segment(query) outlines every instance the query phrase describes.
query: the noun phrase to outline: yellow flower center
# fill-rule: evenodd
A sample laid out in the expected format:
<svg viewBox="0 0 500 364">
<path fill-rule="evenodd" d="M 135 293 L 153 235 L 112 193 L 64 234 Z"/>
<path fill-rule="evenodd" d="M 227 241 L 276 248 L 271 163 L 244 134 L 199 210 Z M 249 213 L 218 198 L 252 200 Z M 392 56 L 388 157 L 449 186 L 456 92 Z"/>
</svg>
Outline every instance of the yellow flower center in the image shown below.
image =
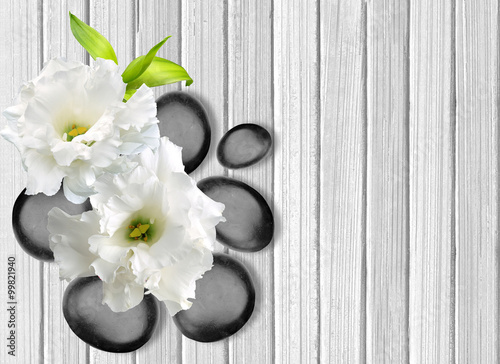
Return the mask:
<svg viewBox="0 0 500 364">
<path fill-rule="evenodd" d="M 149 241 L 148 240 L 148 230 L 150 229 L 150 225 L 148 224 L 143 224 L 139 223 L 136 225 L 129 225 L 129 229 L 132 230 L 129 235 L 129 238 L 131 238 L 135 240 L 142 240 L 145 242 Z"/>
<path fill-rule="evenodd" d="M 67 133 L 67 140 L 68 142 L 72 140 L 73 138 L 79 136 L 77 135 L 82 135 L 86 133 L 88 130 L 87 128 L 82 126 L 78 126 L 74 124 L 72 124 L 71 128 Z"/>
</svg>

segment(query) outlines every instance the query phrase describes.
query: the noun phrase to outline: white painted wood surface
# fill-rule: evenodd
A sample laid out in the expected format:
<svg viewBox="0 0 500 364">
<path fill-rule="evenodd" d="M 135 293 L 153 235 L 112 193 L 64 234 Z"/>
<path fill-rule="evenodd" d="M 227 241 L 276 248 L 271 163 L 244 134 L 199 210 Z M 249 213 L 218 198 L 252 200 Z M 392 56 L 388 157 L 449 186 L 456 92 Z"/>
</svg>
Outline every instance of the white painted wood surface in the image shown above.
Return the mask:
<svg viewBox="0 0 500 364">
<path fill-rule="evenodd" d="M 456 7 L 456 155 L 456 178 L 455 205 L 456 227 L 455 234 L 456 255 L 455 354 L 458 362 L 495 362 L 499 360 L 498 335 L 499 326 L 498 321 L 499 293 L 498 264 L 498 210 L 499 206 L 498 186 L 499 118 L 498 114 L 499 90 L 498 2 L 459 1 Z"/>
<path fill-rule="evenodd" d="M 257 293 L 256 310 L 247 325 L 233 337 L 213 344 L 201 344 L 181 336 L 163 307 L 159 328 L 149 343 L 132 354 L 111 354 L 88 347 L 73 334 L 62 317 L 61 300 L 66 284 L 59 281 L 57 266 L 33 260 L 16 244 L 11 228 L 11 207 L 26 181 L 16 149 L 1 140 L 0 219 L 1 229 L 0 274 L 0 363 L 439 363 L 499 363 L 498 213 L 499 130 L 499 18 L 497 1 L 365 0 L 171 1 L 125 0 L 7 1 L 0 10 L 2 37 L 0 60 L 0 109 L 8 108 L 22 83 L 33 78 L 46 60 L 57 56 L 88 63 L 90 59 L 69 32 L 68 10 L 94 26 L 112 42 L 122 66 L 171 34 L 159 55 L 184 65 L 194 80 L 192 87 L 176 84 L 155 89 L 156 97 L 169 90 L 189 91 L 206 105 L 214 132 L 208 158 L 192 176 L 228 175 L 252 185 L 261 192 L 275 212 L 276 229 L 274 242 L 260 253 L 229 253 L 245 263 L 254 277 Z M 215 158 L 215 146 L 227 129 L 247 121 L 265 126 L 274 137 L 274 155 L 248 169 L 233 171 L 222 168 Z M 8 336 L 7 257 L 17 257 L 17 357 L 8 356 L 5 344 Z"/>
<path fill-rule="evenodd" d="M 455 108 L 453 33 L 453 7 L 451 3 L 440 3 L 432 1 L 412 2 L 410 10 L 410 79 L 413 84 L 410 89 L 409 155 L 410 159 L 410 307 L 409 311 L 410 349 L 410 362 L 421 363 L 454 362 L 454 275 L 455 268 L 454 227 L 454 158 Z"/>
<path fill-rule="evenodd" d="M 342 2 L 323 0 L 320 5 L 321 11 L 320 25 L 321 35 L 321 67 L 320 112 L 321 120 L 320 141 L 321 145 L 320 174 L 320 252 L 320 356 L 323 362 L 340 363 L 364 363 L 366 343 L 366 243 L 366 47 L 366 4 L 362 2 Z"/>
</svg>

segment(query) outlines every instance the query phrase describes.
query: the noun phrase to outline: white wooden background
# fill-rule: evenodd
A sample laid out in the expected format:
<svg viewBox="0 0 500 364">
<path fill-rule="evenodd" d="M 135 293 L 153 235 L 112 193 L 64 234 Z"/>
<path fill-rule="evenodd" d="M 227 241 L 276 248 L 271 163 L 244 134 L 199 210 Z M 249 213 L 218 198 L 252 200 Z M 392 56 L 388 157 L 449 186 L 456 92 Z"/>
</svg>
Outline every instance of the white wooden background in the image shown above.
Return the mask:
<svg viewBox="0 0 500 364">
<path fill-rule="evenodd" d="M 60 310 L 65 283 L 60 283 L 57 266 L 33 260 L 16 245 L 10 226 L 12 204 L 26 181 L 16 149 L 1 140 L 0 221 L 0 331 L 1 363 L 349 363 L 499 363 L 499 349 L 499 154 L 499 8 L 496 0 L 167 0 L 85 1 L 29 0 L 3 0 L 0 9 L 0 102 L 2 110 L 10 104 L 22 82 L 35 77 L 46 60 L 58 56 L 89 63 L 89 58 L 70 33 L 68 10 L 95 27 L 111 41 L 123 66 L 168 35 L 173 35 L 159 54 L 183 65 L 196 82 L 189 88 L 178 84 L 156 89 L 156 94 L 179 89 L 192 93 L 207 106 L 214 133 L 210 155 L 193 177 L 225 174 L 245 181 L 261 191 L 275 211 L 276 237 L 272 245 L 258 253 L 232 253 L 246 264 L 255 279 L 258 300 L 252 318 L 242 331 L 227 340 L 211 344 L 196 343 L 180 335 L 163 308 L 160 328 L 146 346 L 131 354 L 110 354 L 88 347 L 70 331 Z M 215 145 L 227 129 L 242 122 L 260 123 L 271 131 L 275 144 L 273 157 L 253 167 L 235 172 L 223 169 L 214 158 Z M 7 256 L 17 256 L 18 335 L 17 362 L 7 356 Z"/>
</svg>

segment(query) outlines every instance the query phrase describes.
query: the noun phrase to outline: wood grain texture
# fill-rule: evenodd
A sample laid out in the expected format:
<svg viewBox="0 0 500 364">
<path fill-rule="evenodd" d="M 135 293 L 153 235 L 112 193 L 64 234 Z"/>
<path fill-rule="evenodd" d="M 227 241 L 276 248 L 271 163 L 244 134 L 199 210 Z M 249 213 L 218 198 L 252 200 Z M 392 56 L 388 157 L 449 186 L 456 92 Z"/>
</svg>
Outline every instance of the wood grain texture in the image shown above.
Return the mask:
<svg viewBox="0 0 500 364">
<path fill-rule="evenodd" d="M 120 69 L 123 71 L 135 55 L 135 51 L 134 47 L 135 43 L 135 2 L 131 0 L 122 1 L 118 4 L 116 1 L 90 0 L 89 7 L 88 24 L 101 33 L 110 43 L 115 51 Z M 89 363 L 94 364 L 106 363 L 107 364 L 135 364 L 136 360 L 136 352 L 119 354 L 106 352 L 90 347 L 89 350 Z M 90 57 L 90 64 L 95 61 Z"/>
<path fill-rule="evenodd" d="M 295 0 L 291 1 L 277 0 L 274 4 L 273 20 L 274 38 L 273 58 L 274 62 L 275 168 L 274 172 L 275 190 L 274 208 L 276 219 L 276 228 L 274 246 L 275 308 L 275 363 L 316 363 L 319 359 L 319 314 L 318 239 L 319 205 L 317 188 L 319 155 L 319 63 L 317 43 L 319 34 L 318 23 L 318 2 Z"/>
<path fill-rule="evenodd" d="M 408 11 L 409 1 L 389 0 L 368 2 L 367 13 L 367 214 L 367 299 L 366 305 L 367 319 L 367 363 L 408 362 L 408 239 L 409 227 L 408 204 L 409 200 L 408 179 L 408 114 L 409 110 L 408 95 Z"/>
<path fill-rule="evenodd" d="M 457 99 L 456 144 L 456 320 L 455 340 L 456 358 L 458 363 L 494 363 L 499 361 L 498 334 L 498 289 L 499 284 L 498 271 L 498 197 L 498 149 L 499 138 L 498 115 L 499 74 L 498 43 L 498 2 L 481 2 L 465 0 L 456 3 L 456 95 Z"/>
<path fill-rule="evenodd" d="M 68 283 L 59 279 L 59 266 L 54 263 L 43 263 L 44 267 L 43 280 L 43 298 L 44 340 L 43 360 L 48 363 L 57 362 L 65 363 L 77 360 L 83 364 L 87 359 L 88 346 L 73 333 L 65 321 L 62 311 L 62 298 Z M 43 58 L 45 62 L 56 57 L 64 57 L 69 60 L 88 63 L 88 57 L 85 51 L 73 37 L 70 28 L 68 11 L 70 11 L 81 19 L 88 22 L 88 9 L 83 2 L 74 0 L 65 2 L 51 0 L 43 2 Z"/>
<path fill-rule="evenodd" d="M 253 123 L 263 126 L 273 135 L 273 127 L 272 72 L 272 23 L 270 2 L 230 2 L 228 4 L 228 43 L 227 47 L 228 79 L 228 129 L 243 123 Z M 274 243 L 272 243 L 260 252 L 252 253 L 240 253 L 229 250 L 230 254 L 243 263 L 250 271 L 256 290 L 256 301 L 253 315 L 243 329 L 229 339 L 229 362 L 237 364 L 244 363 L 273 363 L 274 325 L 273 255 Z M 251 167 L 228 171 L 229 176 L 243 181 L 258 190 L 272 207 L 273 195 L 273 157 L 271 156 Z"/>
<path fill-rule="evenodd" d="M 214 175 L 222 175 L 224 170 L 218 163 L 215 157 L 215 151 L 216 145 L 226 130 L 227 112 L 226 108 L 227 98 L 226 88 L 225 33 L 226 21 L 225 2 L 221 0 L 208 2 L 200 0 L 182 1 L 182 60 L 181 64 L 188 72 L 194 81 L 192 85 L 188 87 L 183 86 L 183 90 L 198 98 L 206 108 L 212 132 L 211 146 L 207 157 L 196 171 L 190 175 L 197 181 L 203 178 Z M 182 363 L 207 363 L 222 364 L 228 362 L 228 339 L 213 343 L 199 343 L 182 336 Z M 216 250 L 222 252 L 223 246 L 217 243 Z"/>
<path fill-rule="evenodd" d="M 364 250 L 366 229 L 365 219 L 366 143 L 366 92 L 365 46 L 366 6 L 360 1 L 347 2 L 322 0 L 321 5 L 321 133 L 321 156 L 320 263 L 320 319 L 321 325 L 320 338 L 321 350 L 320 363 L 358 363 L 364 361 L 364 306 L 365 286 L 363 279 Z"/>
<path fill-rule="evenodd" d="M 43 343 L 43 323 L 41 277 L 42 263 L 27 255 L 16 242 L 12 229 L 12 208 L 16 198 L 25 186 L 26 180 L 19 153 L 13 145 L 3 140 L 0 143 L 1 166 L 2 170 L 0 182 L 0 228 L 4 232 L 0 239 L 0 266 L 3 271 L 0 287 L 2 302 L 0 317 L 2 329 L 2 348 L 0 352 L 0 363 L 36 362 L 44 350 L 38 350 Z M 0 54 L 0 63 L 2 67 L 0 74 L 0 110 L 3 111 L 12 104 L 22 84 L 36 76 L 41 66 L 41 18 L 37 3 L 30 1 L 8 1 L 2 5 L 0 12 L 0 27 L 3 37 L 2 48 Z M 8 257 L 15 257 L 16 280 L 15 285 L 16 300 L 15 327 L 7 327 L 12 315 L 7 310 L 11 305 L 6 303 L 11 301 L 8 295 Z M 12 349 L 7 347 L 11 329 L 15 329 L 16 343 L 15 358 L 7 353 Z M 2 129 L 6 124 L 6 120 L 2 117 Z"/>
<path fill-rule="evenodd" d="M 169 60 L 181 65 L 182 36 L 181 15 L 182 10 L 180 1 L 172 1 L 156 0 L 152 1 L 136 0 L 137 4 L 137 8 L 136 15 L 137 19 L 136 26 L 136 57 L 145 54 L 155 45 L 167 36 L 171 36 L 156 55 Z M 168 91 L 180 90 L 185 82 L 152 88 L 157 98 L 158 97 Z"/>
<path fill-rule="evenodd" d="M 98 29 L 114 45 L 121 68 L 166 37 L 172 35 L 158 54 L 184 66 L 195 82 L 189 87 L 179 83 L 154 89 L 156 98 L 169 90 L 185 90 L 201 100 L 207 109 L 212 128 L 212 144 L 206 160 L 192 175 L 196 180 L 215 175 L 228 175 L 254 186 L 275 210 L 275 242 L 259 253 L 228 252 L 248 266 L 258 291 L 255 312 L 247 325 L 233 337 L 213 344 L 198 343 L 181 336 L 162 303 L 160 325 L 150 342 L 133 354 L 111 354 L 90 348 L 72 333 L 62 315 L 62 297 L 67 284 L 60 281 L 58 265 L 39 262 L 27 255 L 15 241 L 11 226 L 12 205 L 27 181 L 18 151 L 11 144 L 1 141 L 0 218 L 1 235 L 0 269 L 6 269 L 9 255 L 17 258 L 17 358 L 8 355 L 5 344 L 0 351 L 0 363 L 239 363 L 499 363 L 499 190 L 499 10 L 497 2 L 470 0 L 381 0 L 377 1 L 277 0 L 260 2 L 217 0 L 130 0 L 8 1 L 0 9 L 0 29 L 5 39 L 0 45 L 0 110 L 10 106 L 22 83 L 36 77 L 45 61 L 57 56 L 86 63 L 93 62 L 71 34 L 68 10 Z M 214 156 L 218 141 L 231 126 L 249 122 L 260 124 L 273 134 L 275 155 L 250 168 L 234 171 L 224 169 Z M 1 282 L 0 336 L 6 339 L 8 315 L 6 270 Z M 216 251 L 228 250 L 217 244 Z"/>
<path fill-rule="evenodd" d="M 452 283 L 454 269 L 452 265 L 454 237 L 453 225 L 454 171 L 454 133 L 455 117 L 453 60 L 452 56 L 453 36 L 452 2 L 419 1 L 411 3 L 410 56 L 410 152 L 410 269 L 410 320 L 409 324 L 410 340 L 410 362 L 421 363 L 453 362 L 454 297 Z"/>
</svg>

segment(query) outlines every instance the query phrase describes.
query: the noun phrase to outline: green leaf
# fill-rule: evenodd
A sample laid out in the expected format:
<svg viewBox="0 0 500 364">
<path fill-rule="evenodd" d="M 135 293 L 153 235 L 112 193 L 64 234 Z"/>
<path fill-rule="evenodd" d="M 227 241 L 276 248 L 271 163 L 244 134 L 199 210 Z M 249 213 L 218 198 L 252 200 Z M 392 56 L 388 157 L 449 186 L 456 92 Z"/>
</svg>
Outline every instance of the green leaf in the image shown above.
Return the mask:
<svg viewBox="0 0 500 364">
<path fill-rule="evenodd" d="M 136 79 L 143 74 L 150 65 L 158 51 L 163 45 L 171 36 L 168 36 L 159 43 L 152 48 L 147 54 L 139 57 L 135 59 L 129 64 L 125 70 L 122 75 L 123 82 L 128 83 Z"/>
<path fill-rule="evenodd" d="M 80 20 L 69 11 L 71 31 L 76 39 L 89 53 L 94 60 L 98 57 L 105 59 L 113 60 L 117 64 L 118 64 L 115 52 L 107 39 L 94 29 Z"/>
<path fill-rule="evenodd" d="M 184 68 L 177 64 L 166 59 L 158 57 L 154 57 L 154 58 L 150 65 L 141 75 L 141 76 L 127 84 L 127 91 L 133 89 L 138 89 L 142 84 L 146 84 L 149 87 L 154 87 L 173 83 L 186 80 L 186 86 L 192 85 L 193 81 Z"/>
</svg>

